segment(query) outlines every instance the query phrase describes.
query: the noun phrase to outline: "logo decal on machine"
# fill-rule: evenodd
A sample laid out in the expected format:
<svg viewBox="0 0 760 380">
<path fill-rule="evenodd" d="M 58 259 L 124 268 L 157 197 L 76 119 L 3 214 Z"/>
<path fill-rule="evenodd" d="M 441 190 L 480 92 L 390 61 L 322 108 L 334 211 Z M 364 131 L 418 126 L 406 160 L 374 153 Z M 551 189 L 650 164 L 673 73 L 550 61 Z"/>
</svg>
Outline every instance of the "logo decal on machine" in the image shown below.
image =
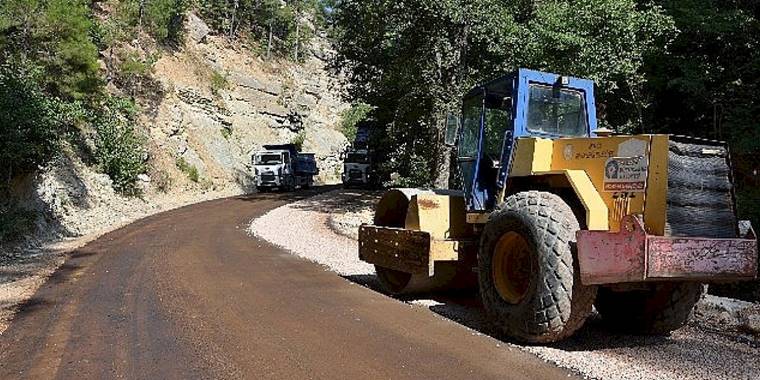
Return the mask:
<svg viewBox="0 0 760 380">
<path fill-rule="evenodd" d="M 604 192 L 644 192 L 646 188 L 646 182 L 648 170 L 648 163 L 646 157 L 641 156 L 637 157 L 612 157 L 607 160 L 604 169 Z"/>
</svg>

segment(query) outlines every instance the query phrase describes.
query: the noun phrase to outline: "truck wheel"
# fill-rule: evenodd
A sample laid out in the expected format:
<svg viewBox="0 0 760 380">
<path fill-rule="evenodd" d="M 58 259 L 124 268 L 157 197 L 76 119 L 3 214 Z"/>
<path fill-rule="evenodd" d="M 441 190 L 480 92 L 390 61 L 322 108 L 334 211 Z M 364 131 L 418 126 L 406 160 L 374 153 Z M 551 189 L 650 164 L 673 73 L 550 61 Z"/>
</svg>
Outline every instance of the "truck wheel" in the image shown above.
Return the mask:
<svg viewBox="0 0 760 380">
<path fill-rule="evenodd" d="M 296 186 L 295 181 L 293 178 L 289 178 L 289 180 L 285 181 L 284 182 L 283 191 L 286 192 L 292 192 L 295 190 Z"/>
<path fill-rule="evenodd" d="M 582 326 L 591 312 L 596 294 L 596 287 L 585 286 L 581 284 L 576 260 L 574 256 L 575 235 L 579 228 L 579 223 L 569 206 L 557 195 L 545 192 L 531 191 L 512 195 L 491 215 L 483 231 L 478 258 L 480 292 L 486 310 L 490 318 L 501 333 L 529 343 L 545 343 L 558 341 L 571 335 Z"/>
<path fill-rule="evenodd" d="M 599 290 L 595 305 L 605 323 L 613 329 L 624 332 L 640 334 L 665 335 L 685 325 L 689 318 L 693 308 L 703 294 L 703 285 L 694 283 L 664 283 L 651 285 L 650 289 L 618 292 L 605 288 Z"/>
</svg>

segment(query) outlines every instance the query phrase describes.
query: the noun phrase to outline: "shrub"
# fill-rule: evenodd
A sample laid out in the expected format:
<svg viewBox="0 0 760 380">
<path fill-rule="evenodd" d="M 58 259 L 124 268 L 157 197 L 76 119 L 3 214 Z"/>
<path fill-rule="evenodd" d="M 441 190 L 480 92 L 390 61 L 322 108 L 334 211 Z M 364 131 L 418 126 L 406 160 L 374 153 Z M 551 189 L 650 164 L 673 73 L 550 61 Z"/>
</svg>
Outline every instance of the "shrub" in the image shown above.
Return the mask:
<svg viewBox="0 0 760 380">
<path fill-rule="evenodd" d="M 306 138 L 306 135 L 304 131 L 301 131 L 295 136 L 291 139 L 291 144 L 295 145 L 299 151 L 302 149 Z"/>
<path fill-rule="evenodd" d="M 211 70 L 210 81 L 211 90 L 214 95 L 218 95 L 220 91 L 228 87 L 228 81 L 226 76 L 214 70 Z"/>
<path fill-rule="evenodd" d="M 200 176 L 197 167 L 188 163 L 181 157 L 177 159 L 176 164 L 179 170 L 186 174 L 191 181 L 197 183 L 200 181 Z"/>
<path fill-rule="evenodd" d="M 220 129 L 220 132 L 225 139 L 228 140 L 232 137 L 233 131 L 234 130 L 230 127 L 224 127 Z"/>
<path fill-rule="evenodd" d="M 357 126 L 359 122 L 364 121 L 372 110 L 370 105 L 363 103 L 356 103 L 341 113 L 341 131 L 350 142 L 355 140 L 357 132 Z"/>
<path fill-rule="evenodd" d="M 151 176 L 156 187 L 160 191 L 164 193 L 168 193 L 172 186 L 172 179 L 168 173 L 162 170 L 156 170 Z"/>
<path fill-rule="evenodd" d="M 47 163 L 58 151 L 63 129 L 61 113 L 63 108 L 59 101 L 44 94 L 35 80 L 35 70 L 28 68 L 28 63 L 6 63 L 0 65 L 0 161 L 4 164 L 0 166 L 1 182 L 16 175 L 28 173 Z"/>
<path fill-rule="evenodd" d="M 129 52 L 122 57 L 118 69 L 118 83 L 133 96 L 140 93 L 145 83 L 149 81 L 154 70 L 155 63 L 158 59 L 158 55 L 152 55 L 144 59 L 137 52 Z"/>
<path fill-rule="evenodd" d="M 183 34 L 183 24 L 185 12 L 189 9 L 191 4 L 189 0 L 152 0 L 148 1 L 140 0 L 121 0 L 117 12 L 117 16 L 123 18 L 132 27 L 142 26 L 142 28 L 155 38 L 158 42 L 166 44 L 177 44 L 182 42 Z M 142 5 L 143 9 L 139 9 Z"/>
<path fill-rule="evenodd" d="M 145 141 L 144 137 L 140 136 L 135 129 L 135 116 L 136 112 L 134 104 L 129 100 L 121 98 L 107 98 L 103 110 L 94 117 L 93 124 L 96 132 L 95 137 L 95 158 L 101 170 L 111 178 L 115 190 L 125 195 L 139 195 L 139 190 L 136 185 L 138 175 L 145 173 L 147 169 L 147 153 L 144 146 Z"/>
<path fill-rule="evenodd" d="M 269 51 L 274 54 L 287 57 L 291 59 L 295 58 L 296 46 L 298 46 L 299 54 L 298 61 L 302 60 L 307 46 L 314 33 L 310 26 L 305 23 L 297 25 L 298 15 L 315 15 L 324 11 L 324 7 L 317 2 L 292 1 L 284 2 L 277 0 L 241 0 L 235 1 L 199 0 L 197 4 L 197 9 L 211 28 L 218 32 L 233 38 L 240 36 L 247 37 L 257 42 L 260 47 L 261 52 Z"/>
</svg>

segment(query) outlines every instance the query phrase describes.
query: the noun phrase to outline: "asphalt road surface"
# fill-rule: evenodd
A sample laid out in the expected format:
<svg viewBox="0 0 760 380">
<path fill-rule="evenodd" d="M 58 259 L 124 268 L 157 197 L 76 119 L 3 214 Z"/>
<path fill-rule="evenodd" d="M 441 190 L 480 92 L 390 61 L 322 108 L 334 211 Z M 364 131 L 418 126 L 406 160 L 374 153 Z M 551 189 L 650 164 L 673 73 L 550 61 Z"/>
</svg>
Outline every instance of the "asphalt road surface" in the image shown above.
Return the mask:
<svg viewBox="0 0 760 380">
<path fill-rule="evenodd" d="M 567 378 L 571 374 L 435 315 L 425 308 L 413 307 L 362 287 L 266 243 L 247 236 L 246 225 L 253 218 L 283 204 L 319 191 L 314 190 L 296 195 L 265 194 L 208 202 L 153 216 L 106 235 L 74 253 L 22 309 L 0 340 L 0 379 L 112 379 L 274 378 L 279 379 L 381 379 L 462 378 L 541 379 Z"/>
</svg>

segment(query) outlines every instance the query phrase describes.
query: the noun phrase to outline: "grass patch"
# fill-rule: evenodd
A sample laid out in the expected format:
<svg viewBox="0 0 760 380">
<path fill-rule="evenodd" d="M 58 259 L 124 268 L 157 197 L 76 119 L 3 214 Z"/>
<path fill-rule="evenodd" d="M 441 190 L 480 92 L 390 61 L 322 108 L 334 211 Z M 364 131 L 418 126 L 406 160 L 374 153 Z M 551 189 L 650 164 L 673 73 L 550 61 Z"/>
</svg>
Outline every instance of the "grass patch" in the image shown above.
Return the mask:
<svg viewBox="0 0 760 380">
<path fill-rule="evenodd" d="M 214 70 L 211 70 L 210 81 L 210 86 L 211 90 L 214 95 L 219 95 L 219 92 L 227 88 L 229 84 L 226 76 Z"/>
<path fill-rule="evenodd" d="M 197 183 L 200 181 L 200 176 L 197 167 L 188 163 L 188 162 L 181 157 L 177 159 L 176 164 L 179 170 L 186 174 L 191 181 Z"/>
<path fill-rule="evenodd" d="M 234 130 L 230 127 L 224 127 L 220 129 L 220 131 L 221 135 L 227 140 L 228 140 L 232 137 L 233 131 Z"/>
</svg>

